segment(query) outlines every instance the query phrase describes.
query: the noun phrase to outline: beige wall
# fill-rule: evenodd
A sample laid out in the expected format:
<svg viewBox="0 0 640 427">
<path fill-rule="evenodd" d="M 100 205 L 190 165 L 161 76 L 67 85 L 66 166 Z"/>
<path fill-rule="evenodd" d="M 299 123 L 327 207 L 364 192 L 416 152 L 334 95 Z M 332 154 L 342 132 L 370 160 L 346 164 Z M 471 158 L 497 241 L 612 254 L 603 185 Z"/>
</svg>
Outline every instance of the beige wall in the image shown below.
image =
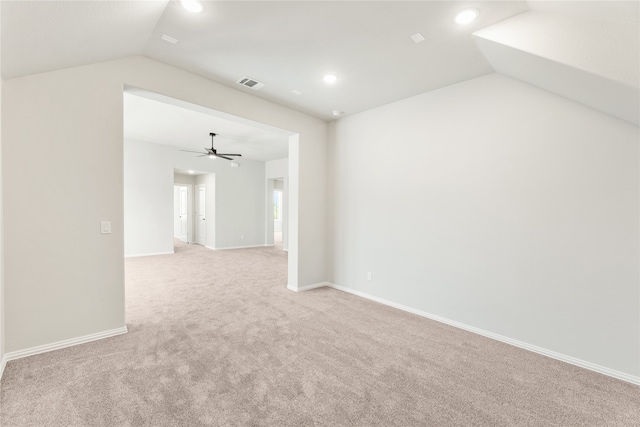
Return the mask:
<svg viewBox="0 0 640 427">
<path fill-rule="evenodd" d="M 296 286 L 325 281 L 326 122 L 254 97 L 173 67 L 142 57 L 136 56 L 122 59 L 8 80 L 3 87 L 3 118 L 2 141 L 5 155 L 2 160 L 5 203 L 6 351 L 11 352 L 122 327 L 124 323 L 123 185 L 123 89 L 126 84 L 291 131 L 299 134 L 299 144 L 293 143 L 293 155 L 299 155 L 299 171 L 292 180 L 298 211 L 294 223 L 298 232 L 293 256 L 294 274 L 289 276 Z M 100 221 L 112 221 L 112 234 L 100 235 Z"/>
</svg>

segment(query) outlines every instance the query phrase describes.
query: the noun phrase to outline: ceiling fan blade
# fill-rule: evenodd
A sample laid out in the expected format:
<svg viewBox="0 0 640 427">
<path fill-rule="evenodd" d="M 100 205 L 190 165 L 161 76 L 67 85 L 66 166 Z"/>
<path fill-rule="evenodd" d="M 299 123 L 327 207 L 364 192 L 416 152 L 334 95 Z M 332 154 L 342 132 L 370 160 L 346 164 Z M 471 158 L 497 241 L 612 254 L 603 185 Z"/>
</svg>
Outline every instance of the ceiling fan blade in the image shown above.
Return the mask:
<svg viewBox="0 0 640 427">
<path fill-rule="evenodd" d="M 194 153 L 202 154 L 202 152 L 198 151 L 199 152 L 188 150 L 181 150 L 179 151 Z"/>
<path fill-rule="evenodd" d="M 217 154 L 216 157 L 217 157 L 229 160 L 235 160 L 230 157 L 226 157 L 225 155 Z"/>
<path fill-rule="evenodd" d="M 216 154 L 219 156 L 242 156 L 241 154 L 237 154 L 221 153 Z"/>
</svg>

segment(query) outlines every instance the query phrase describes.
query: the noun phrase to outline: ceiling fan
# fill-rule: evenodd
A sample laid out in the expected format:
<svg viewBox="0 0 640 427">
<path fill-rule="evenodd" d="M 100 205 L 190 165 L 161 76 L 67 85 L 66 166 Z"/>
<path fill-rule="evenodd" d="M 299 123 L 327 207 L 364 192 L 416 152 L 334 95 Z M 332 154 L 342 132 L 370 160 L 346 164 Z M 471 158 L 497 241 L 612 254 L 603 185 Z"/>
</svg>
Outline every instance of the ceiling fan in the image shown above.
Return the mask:
<svg viewBox="0 0 640 427">
<path fill-rule="evenodd" d="M 181 151 L 202 154 L 195 157 L 202 157 L 206 156 L 212 158 L 223 158 L 227 160 L 235 160 L 228 156 L 237 157 L 242 156 L 241 154 L 219 153 L 216 150 L 213 145 L 213 138 L 218 135 L 212 132 L 208 135 L 210 135 L 212 139 L 212 144 L 210 149 L 205 147 L 206 153 L 198 152 L 187 150 L 179 150 Z"/>
</svg>

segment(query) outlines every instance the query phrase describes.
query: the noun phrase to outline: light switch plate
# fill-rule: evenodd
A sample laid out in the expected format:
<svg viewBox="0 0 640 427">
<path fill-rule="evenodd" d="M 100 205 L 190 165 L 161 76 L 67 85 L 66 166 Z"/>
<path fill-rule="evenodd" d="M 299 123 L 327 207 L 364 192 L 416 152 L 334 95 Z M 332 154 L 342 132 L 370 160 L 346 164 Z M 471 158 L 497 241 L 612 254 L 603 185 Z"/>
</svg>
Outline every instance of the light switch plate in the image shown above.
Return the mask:
<svg viewBox="0 0 640 427">
<path fill-rule="evenodd" d="M 111 222 L 109 221 L 102 221 L 101 224 L 101 234 L 111 234 Z"/>
</svg>

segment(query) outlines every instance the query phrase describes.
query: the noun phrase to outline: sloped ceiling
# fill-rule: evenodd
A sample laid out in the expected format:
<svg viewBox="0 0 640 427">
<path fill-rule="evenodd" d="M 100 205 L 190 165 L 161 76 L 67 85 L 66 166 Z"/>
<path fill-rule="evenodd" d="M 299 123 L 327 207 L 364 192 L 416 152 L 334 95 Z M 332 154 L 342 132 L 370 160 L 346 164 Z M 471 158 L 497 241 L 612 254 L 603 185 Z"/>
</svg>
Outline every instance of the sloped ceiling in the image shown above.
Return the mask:
<svg viewBox="0 0 640 427">
<path fill-rule="evenodd" d="M 614 2 L 611 9 L 603 9 L 603 5 L 592 2 L 572 2 L 570 6 L 561 1 L 554 7 L 548 4 L 539 7 L 535 1 L 533 10 L 480 30 L 473 33 L 476 43 L 495 71 L 553 92 L 637 125 L 640 123 L 640 31 L 637 18 L 640 12 L 637 2 Z"/>
<path fill-rule="evenodd" d="M 157 1 L 1 1 L 2 13 L 1 31 L 2 43 L 2 78 L 6 79 L 109 60 L 127 56 L 140 54 L 146 45 L 150 35 L 164 11 L 169 0 Z"/>
<path fill-rule="evenodd" d="M 471 33 L 476 30 L 528 10 L 525 1 L 317 1 L 207 2 L 205 11 L 195 20 L 187 20 L 177 2 L 170 3 L 144 49 L 144 54 L 203 76 L 327 120 L 333 119 L 330 112 L 337 110 L 352 114 L 435 89 L 491 73 L 491 67 L 473 43 Z M 482 10 L 478 21 L 462 28 L 452 21 L 456 12 L 470 5 Z M 265 87 L 257 91 L 243 88 L 234 83 L 245 75 L 265 83 Z M 336 74 L 339 80 L 333 85 L 326 85 L 321 78 L 326 74 Z M 409 36 L 420 31 L 427 40 L 416 44 Z M 174 46 L 160 38 L 164 33 L 178 40 Z"/>
<path fill-rule="evenodd" d="M 140 54 L 192 72 L 253 95 L 329 120 L 334 109 L 352 114 L 427 91 L 491 73 L 492 68 L 473 43 L 471 32 L 527 11 L 526 1 L 205 1 L 203 13 L 191 14 L 181 7 L 178 1 L 18 1 L 2 0 L 2 77 L 6 79 L 126 56 Z M 481 12 L 478 20 L 467 26 L 458 26 L 453 21 L 454 14 L 465 7 L 477 7 Z M 235 83 L 245 75 L 266 83 L 258 92 Z M 321 78 L 329 73 L 338 75 L 338 83 L 328 86 Z M 416 44 L 409 36 L 420 31 L 427 40 Z M 173 38 L 175 43 L 162 40 L 163 34 Z"/>
<path fill-rule="evenodd" d="M 18 1 L 2 0 L 2 77 L 6 79 L 127 56 L 142 54 L 260 97 L 332 121 L 332 109 L 351 114 L 496 71 L 564 96 L 638 125 L 638 66 L 640 10 L 636 1 L 204 1 L 205 11 L 197 15 L 186 12 L 177 1 Z M 480 19 L 466 27 L 455 26 L 451 17 L 466 6 L 480 9 Z M 267 84 L 258 92 L 235 84 L 244 74 Z M 326 72 L 338 75 L 338 83 L 329 87 L 321 81 Z M 427 40 L 415 44 L 409 37 L 419 31 Z M 161 39 L 164 34 L 177 40 L 175 44 Z"/>
</svg>

